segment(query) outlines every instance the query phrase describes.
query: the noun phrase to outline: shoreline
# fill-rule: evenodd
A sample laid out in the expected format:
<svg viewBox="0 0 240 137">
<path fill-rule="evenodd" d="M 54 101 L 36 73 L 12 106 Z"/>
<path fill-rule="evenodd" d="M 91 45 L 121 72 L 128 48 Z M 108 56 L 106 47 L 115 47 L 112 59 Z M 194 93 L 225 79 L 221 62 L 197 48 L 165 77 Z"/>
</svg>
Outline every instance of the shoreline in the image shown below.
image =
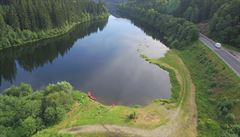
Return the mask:
<svg viewBox="0 0 240 137">
<path fill-rule="evenodd" d="M 69 24 L 69 28 L 67 25 L 61 26 L 63 27 L 67 27 L 56 31 L 60 31 L 61 32 L 54 35 L 49 35 L 49 37 L 47 33 L 46 36 L 42 37 L 43 38 L 36 39 L 25 41 L 24 42 L 20 44 L 16 44 L 9 47 L 1 48 L 0 47 L 0 51 L 11 48 L 16 47 L 24 46 L 25 45 L 36 42 L 43 40 L 45 40 L 53 38 L 58 37 L 65 34 L 69 32 L 75 27 L 78 25 L 82 24 L 83 23 L 90 22 L 88 21 L 93 21 L 97 20 L 98 21 L 109 17 L 109 16 L 108 12 L 107 14 L 102 14 L 104 15 L 94 17 L 90 17 L 90 19 L 83 21 L 72 23 L 71 24 L 70 26 Z M 54 29 L 49 29 L 52 31 L 57 29 L 59 28 L 52 28 Z M 40 30 L 39 32 L 41 32 Z"/>
</svg>

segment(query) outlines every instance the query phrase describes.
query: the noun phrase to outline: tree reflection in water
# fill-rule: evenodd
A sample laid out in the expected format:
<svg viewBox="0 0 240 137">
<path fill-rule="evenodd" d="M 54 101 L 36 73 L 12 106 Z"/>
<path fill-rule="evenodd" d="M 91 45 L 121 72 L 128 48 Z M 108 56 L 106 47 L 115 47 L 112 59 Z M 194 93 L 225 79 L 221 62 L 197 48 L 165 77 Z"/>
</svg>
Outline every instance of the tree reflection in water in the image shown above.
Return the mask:
<svg viewBox="0 0 240 137">
<path fill-rule="evenodd" d="M 107 19 L 104 19 L 104 20 L 96 22 L 89 22 L 83 23 L 75 27 L 69 32 L 61 36 L 55 38 L 44 40 L 37 42 L 18 47 L 11 48 L 0 51 L 0 86 L 3 80 L 7 81 L 12 82 L 15 80 L 17 72 L 17 65 L 22 68 L 26 71 L 31 72 L 36 69 L 45 65 L 45 64 L 52 63 L 56 58 L 60 56 L 64 56 L 72 47 L 77 39 L 81 39 L 95 32 L 103 30 L 107 23 Z"/>
</svg>

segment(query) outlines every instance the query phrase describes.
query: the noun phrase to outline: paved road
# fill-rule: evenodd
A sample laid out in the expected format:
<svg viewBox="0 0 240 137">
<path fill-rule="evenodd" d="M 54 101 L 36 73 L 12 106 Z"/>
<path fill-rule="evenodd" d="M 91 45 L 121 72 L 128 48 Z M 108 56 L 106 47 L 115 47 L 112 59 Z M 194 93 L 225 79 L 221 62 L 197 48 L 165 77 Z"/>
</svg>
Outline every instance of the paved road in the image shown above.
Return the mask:
<svg viewBox="0 0 240 137">
<path fill-rule="evenodd" d="M 240 63 L 234 56 L 224 49 L 222 48 L 217 48 L 214 46 L 216 42 L 214 41 L 202 34 L 200 34 L 200 39 L 199 37 L 200 41 L 201 41 L 207 46 L 215 52 L 229 67 L 239 76 L 240 76 Z"/>
</svg>

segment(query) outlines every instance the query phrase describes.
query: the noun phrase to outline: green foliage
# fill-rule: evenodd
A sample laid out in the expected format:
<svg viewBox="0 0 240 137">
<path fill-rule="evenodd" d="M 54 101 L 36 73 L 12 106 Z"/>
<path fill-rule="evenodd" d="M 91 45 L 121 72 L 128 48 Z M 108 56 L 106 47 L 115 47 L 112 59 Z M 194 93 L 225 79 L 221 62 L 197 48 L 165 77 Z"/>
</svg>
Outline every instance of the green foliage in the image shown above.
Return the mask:
<svg viewBox="0 0 240 137">
<path fill-rule="evenodd" d="M 144 23 L 155 28 L 157 32 L 158 30 L 165 38 L 165 40 L 170 47 L 175 48 L 181 48 L 197 40 L 199 35 L 197 27 L 192 23 L 186 20 L 181 18 L 177 18 L 170 15 L 163 14 L 157 11 L 152 8 L 151 9 L 139 8 L 138 3 L 135 3 L 135 7 L 131 4 L 127 4 L 123 5 L 120 7 L 121 11 L 122 14 L 129 17 L 133 19 Z"/>
<path fill-rule="evenodd" d="M 132 120 L 137 119 L 137 114 L 138 113 L 134 112 L 132 113 L 127 116 L 128 120 Z"/>
<path fill-rule="evenodd" d="M 210 28 L 209 33 L 210 31 L 210 36 L 220 42 L 224 43 L 229 44 L 235 47 L 240 48 L 240 31 L 239 22 L 240 4 L 240 0 L 167 0 L 169 1 L 163 0 L 149 0 L 145 1 L 141 0 L 128 0 L 127 7 L 143 9 L 147 11 L 149 10 L 153 11 L 153 10 L 159 13 L 172 15 L 178 17 L 184 18 L 192 22 L 197 23 L 205 21 L 209 21 Z M 182 23 L 177 23 L 180 24 Z"/>
<path fill-rule="evenodd" d="M 69 83 L 65 82 L 60 82 L 56 84 L 51 84 L 41 91 L 33 91 L 29 85 L 25 84 L 21 84 L 19 87 L 13 86 L 3 92 L 0 96 L 0 127 L 1 131 L 0 135 L 7 136 L 30 137 L 38 131 L 44 128 L 52 125 L 58 122 L 62 119 L 64 115 L 69 109 L 73 103 L 73 96 L 72 98 L 73 87 Z"/>
<path fill-rule="evenodd" d="M 93 18 L 103 16 L 107 14 L 107 11 L 102 2 L 96 3 L 90 0 L 56 0 L 19 0 L 15 1 L 9 0 L 0 0 L 0 49 L 6 48 L 17 45 L 41 39 L 50 37 L 61 34 L 65 31 L 69 30 L 69 26 L 73 26 L 77 23 L 84 22 Z"/>
<path fill-rule="evenodd" d="M 164 14 L 170 14 L 178 17 L 182 17 L 189 20 L 190 21 L 198 22 L 206 20 L 211 18 L 216 11 L 220 8 L 220 6 L 230 1 L 226 0 L 149 0 L 145 1 L 141 0 L 128 0 L 128 6 L 129 4 L 132 8 L 133 7 L 137 5 L 139 8 L 150 9 L 152 8 L 157 11 Z"/>
<path fill-rule="evenodd" d="M 36 119 L 32 117 L 29 117 L 25 119 L 21 122 L 20 127 L 18 130 L 21 130 L 19 131 L 21 135 L 22 136 L 23 136 L 27 137 L 32 135 L 36 133 L 37 132 L 39 127 L 40 127 L 41 124 L 38 120 L 40 119 Z"/>
<path fill-rule="evenodd" d="M 210 35 L 220 41 L 226 43 L 230 44 L 238 48 L 240 48 L 240 32 L 239 22 L 240 18 L 239 16 L 240 10 L 240 0 L 230 0 L 232 1 L 228 2 L 221 6 L 221 8 L 215 13 L 213 18 L 210 23 Z"/>
<path fill-rule="evenodd" d="M 4 92 L 3 90 L 3 94 L 5 94 L 9 96 L 13 96 L 17 97 L 30 95 L 33 91 L 30 85 L 26 84 L 24 84 L 22 83 L 19 87 L 13 86 L 8 89 L 7 88 Z"/>
<path fill-rule="evenodd" d="M 217 115 L 222 116 L 226 116 L 230 111 L 233 107 L 234 105 L 233 101 L 225 99 L 223 100 L 217 104 L 217 107 L 219 111 L 219 114 Z"/>
<path fill-rule="evenodd" d="M 190 21 L 195 22 L 197 21 L 197 17 L 199 13 L 198 14 L 199 10 L 197 7 L 190 7 L 192 6 L 188 7 L 189 8 L 185 11 L 183 17 L 184 15 L 184 18 Z"/>
<path fill-rule="evenodd" d="M 0 14 L 0 30 L 1 34 L 0 32 L 0 38 L 2 37 L 4 32 L 5 32 L 5 25 L 6 27 L 4 19 L 1 13 Z M 0 39 L 1 41 L 4 39 Z M 1 48 L 1 47 L 0 46 L 0 48 Z"/>
<path fill-rule="evenodd" d="M 198 42 L 192 47 L 188 47 L 183 50 L 179 51 L 179 55 L 180 55 L 190 71 L 196 88 L 196 100 L 198 111 L 198 130 L 199 136 L 218 137 L 239 136 L 239 129 L 237 125 L 239 125 L 239 117 L 240 113 L 239 108 L 240 105 L 238 101 L 240 97 L 239 91 L 240 89 L 240 80 L 238 76 L 227 66 L 214 54 L 206 47 L 199 42 Z"/>
<path fill-rule="evenodd" d="M 44 116 L 43 116 L 45 124 L 46 122 L 48 126 L 49 125 L 52 125 L 59 121 L 63 118 L 64 113 L 64 109 L 63 109 L 59 107 L 53 108 L 55 107 L 47 107 L 44 112 Z"/>
<path fill-rule="evenodd" d="M 171 42 L 170 47 L 176 47 L 176 48 L 180 46 L 181 45 L 179 41 L 177 40 L 173 40 L 175 41 Z"/>
</svg>

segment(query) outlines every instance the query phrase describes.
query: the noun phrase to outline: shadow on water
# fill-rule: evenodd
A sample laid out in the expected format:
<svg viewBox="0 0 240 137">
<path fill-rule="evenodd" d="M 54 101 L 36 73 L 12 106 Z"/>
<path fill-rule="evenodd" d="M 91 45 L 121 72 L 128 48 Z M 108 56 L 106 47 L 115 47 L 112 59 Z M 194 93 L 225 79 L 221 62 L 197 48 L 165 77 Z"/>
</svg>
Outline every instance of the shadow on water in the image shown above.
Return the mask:
<svg viewBox="0 0 240 137">
<path fill-rule="evenodd" d="M 52 63 L 57 57 L 62 56 L 68 52 L 72 47 L 77 39 L 80 39 L 98 31 L 102 31 L 106 25 L 108 20 L 104 18 L 104 20 L 97 22 L 89 22 L 83 23 L 75 27 L 69 32 L 61 36 L 55 38 L 44 40 L 37 42 L 18 47 L 11 48 L 0 51 L 0 86 L 3 80 L 7 81 L 12 82 L 15 80 L 17 72 L 17 67 L 18 65 L 26 71 L 31 72 L 40 67 L 44 66 L 45 64 Z"/>
<path fill-rule="evenodd" d="M 164 35 L 159 31 L 155 29 L 156 28 L 152 26 L 143 22 L 142 21 L 135 18 L 131 16 L 126 15 L 128 14 L 119 13 L 120 16 L 124 18 L 126 18 L 132 21 L 131 22 L 131 23 L 140 28 L 141 28 L 142 32 L 143 30 L 145 34 L 150 36 L 154 39 L 158 40 L 164 43 L 166 43 L 165 38 L 164 40 Z"/>
</svg>

